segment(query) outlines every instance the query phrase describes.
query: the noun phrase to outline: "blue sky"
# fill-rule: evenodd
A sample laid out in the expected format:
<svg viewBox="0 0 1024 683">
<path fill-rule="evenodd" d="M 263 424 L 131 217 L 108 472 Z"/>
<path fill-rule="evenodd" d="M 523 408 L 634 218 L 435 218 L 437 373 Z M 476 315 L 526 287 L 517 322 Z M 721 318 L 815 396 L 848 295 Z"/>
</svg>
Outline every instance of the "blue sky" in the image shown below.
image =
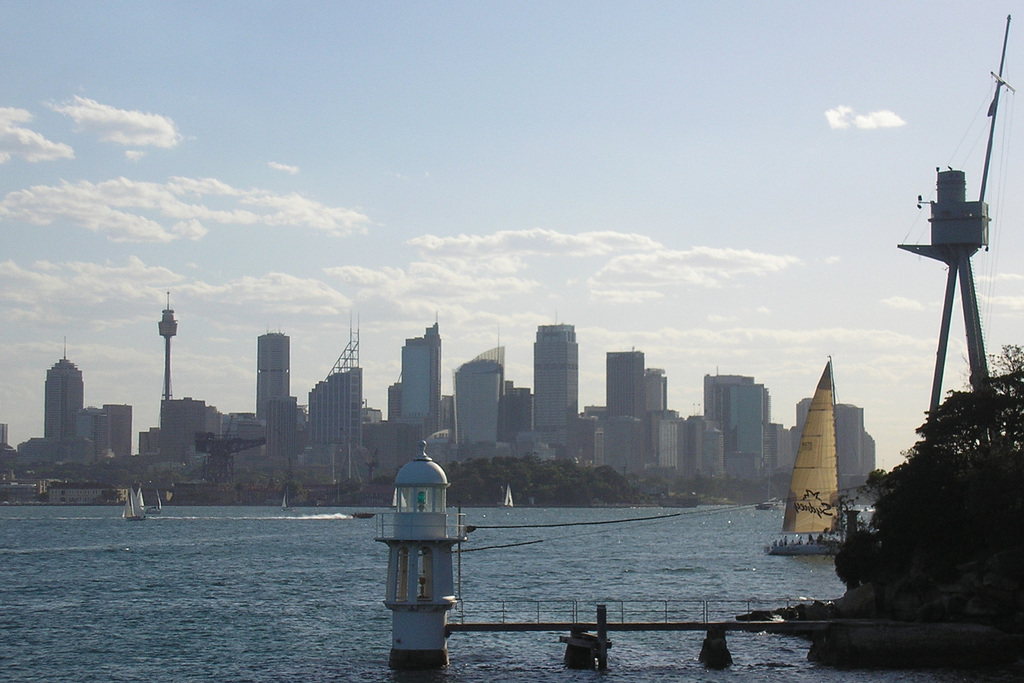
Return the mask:
<svg viewBox="0 0 1024 683">
<path fill-rule="evenodd" d="M 532 344 L 537 324 L 574 323 L 581 355 L 581 405 L 604 404 L 604 353 L 635 348 L 668 375 L 670 406 L 684 415 L 700 413 L 704 374 L 751 374 L 771 391 L 774 421 L 793 425 L 795 402 L 810 395 L 828 355 L 834 359 L 838 400 L 861 405 L 882 466 L 898 464 L 928 406 L 945 267 L 898 250 L 895 244 L 928 242 L 927 209 L 917 210 L 916 196 L 934 197 L 935 167 L 963 168 L 976 196 L 1005 19 L 1021 3 L 906 3 L 306 2 L 49 3 L 7 2 L 0 32 L 0 320 L 0 414 L 14 444 L 42 433 L 43 380 L 63 349 L 84 373 L 86 404 L 131 403 L 137 432 L 156 424 L 162 377 L 162 342 L 155 328 L 168 290 L 180 324 L 173 354 L 173 395 L 204 399 L 224 411 L 254 411 L 256 336 L 271 329 L 292 338 L 292 391 L 304 404 L 308 390 L 328 373 L 358 323 L 368 403 L 384 410 L 387 386 L 399 377 L 401 345 L 438 319 L 443 340 L 444 392 L 456 367 L 499 342 L 506 346 L 507 379 L 532 387 Z M 1024 209 L 1019 191 L 1023 156 L 1013 133 L 1014 95 L 1003 98 L 987 198 L 993 217 L 991 249 L 974 257 L 988 350 L 1024 342 Z M 967 365 L 960 308 L 956 308 L 945 387 L 964 387 Z M 1012 24 L 1004 75 L 1012 85 L 1024 57 L 1024 29 Z"/>
</svg>

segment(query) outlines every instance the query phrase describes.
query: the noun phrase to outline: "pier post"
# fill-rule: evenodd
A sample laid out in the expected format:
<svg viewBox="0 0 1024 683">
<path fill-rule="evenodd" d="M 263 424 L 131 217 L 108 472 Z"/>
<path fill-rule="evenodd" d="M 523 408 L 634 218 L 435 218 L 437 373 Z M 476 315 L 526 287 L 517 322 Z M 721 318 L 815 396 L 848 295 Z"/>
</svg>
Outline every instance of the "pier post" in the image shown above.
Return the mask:
<svg viewBox="0 0 1024 683">
<path fill-rule="evenodd" d="M 597 668 L 602 671 L 607 669 L 607 607 L 603 604 L 598 604 L 596 613 L 597 633 L 597 649 L 596 647 Z"/>
<path fill-rule="evenodd" d="M 727 646 L 724 627 L 710 627 L 707 632 L 699 657 L 699 661 L 704 663 L 705 667 L 711 669 L 724 669 L 732 664 L 732 658 Z"/>
</svg>

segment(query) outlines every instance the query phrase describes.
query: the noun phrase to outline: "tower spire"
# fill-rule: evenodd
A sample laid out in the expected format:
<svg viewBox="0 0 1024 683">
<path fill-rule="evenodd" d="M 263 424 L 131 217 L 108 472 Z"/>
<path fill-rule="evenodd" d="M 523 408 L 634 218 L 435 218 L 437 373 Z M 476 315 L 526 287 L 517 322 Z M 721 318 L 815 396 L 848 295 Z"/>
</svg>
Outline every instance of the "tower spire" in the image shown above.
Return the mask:
<svg viewBox="0 0 1024 683">
<path fill-rule="evenodd" d="M 172 400 L 171 383 L 171 338 L 176 335 L 177 327 L 177 322 L 174 316 L 174 311 L 170 308 L 169 295 L 167 291 L 167 307 L 163 310 L 161 319 L 158 325 L 159 333 L 165 340 L 165 361 L 163 391 L 163 401 Z"/>
</svg>

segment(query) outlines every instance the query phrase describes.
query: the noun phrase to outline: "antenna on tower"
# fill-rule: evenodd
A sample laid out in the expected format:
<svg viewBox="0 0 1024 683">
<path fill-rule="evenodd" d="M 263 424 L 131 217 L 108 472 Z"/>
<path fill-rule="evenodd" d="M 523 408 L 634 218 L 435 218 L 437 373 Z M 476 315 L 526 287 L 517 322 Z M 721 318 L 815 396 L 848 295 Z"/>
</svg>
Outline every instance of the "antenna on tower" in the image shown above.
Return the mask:
<svg viewBox="0 0 1024 683">
<path fill-rule="evenodd" d="M 1011 92 L 1015 92 L 1014 88 L 1007 83 L 1002 77 L 1005 59 L 1011 15 L 1007 15 L 1000 63 L 998 75 L 992 71 L 992 75 L 997 81 L 993 100 L 987 114 L 991 119 L 990 127 L 981 183 L 979 201 L 984 201 L 990 164 L 1000 92 L 1003 86 L 1007 87 Z"/>
</svg>

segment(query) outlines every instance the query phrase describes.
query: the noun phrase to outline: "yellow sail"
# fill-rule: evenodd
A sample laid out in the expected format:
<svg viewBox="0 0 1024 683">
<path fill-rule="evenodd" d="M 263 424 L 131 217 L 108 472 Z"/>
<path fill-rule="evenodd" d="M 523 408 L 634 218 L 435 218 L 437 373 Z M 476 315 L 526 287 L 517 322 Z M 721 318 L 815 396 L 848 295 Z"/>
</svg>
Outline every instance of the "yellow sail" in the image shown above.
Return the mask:
<svg viewBox="0 0 1024 683">
<path fill-rule="evenodd" d="M 826 366 L 813 397 L 801 436 L 786 504 L 783 526 L 783 533 L 821 533 L 835 530 L 839 511 L 837 506 L 838 500 L 834 398 L 830 360 Z"/>
</svg>

